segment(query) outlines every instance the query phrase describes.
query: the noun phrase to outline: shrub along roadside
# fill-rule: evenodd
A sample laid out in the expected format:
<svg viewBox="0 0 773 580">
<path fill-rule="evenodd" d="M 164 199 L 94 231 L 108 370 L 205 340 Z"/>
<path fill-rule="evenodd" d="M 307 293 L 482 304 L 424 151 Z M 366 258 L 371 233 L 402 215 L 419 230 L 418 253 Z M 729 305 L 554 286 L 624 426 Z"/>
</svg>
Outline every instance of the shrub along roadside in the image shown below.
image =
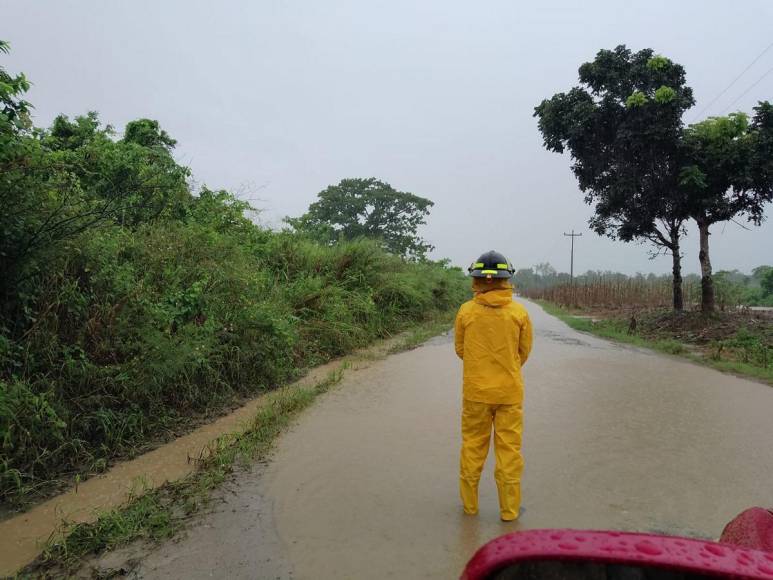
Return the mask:
<svg viewBox="0 0 773 580">
<path fill-rule="evenodd" d="M 384 250 L 386 239 L 311 240 L 302 233 L 277 232 L 255 225 L 252 207 L 227 192 L 192 188 L 191 171 L 174 160 L 175 140 L 153 119 L 130 120 L 120 135 L 93 112 L 72 119 L 59 115 L 48 128 L 33 127 L 24 94 L 30 86 L 23 74 L 11 75 L 0 66 L 0 328 L 0 510 L 15 509 L 79 478 L 104 470 L 111 461 L 134 454 L 250 397 L 289 382 L 306 369 L 456 307 L 468 294 L 462 272 L 441 262 L 407 261 Z M 417 220 L 394 214 L 405 235 L 414 235 L 426 211 Z M 384 227 L 367 235 L 385 237 Z M 9 49 L 0 39 L 0 56 Z"/>
<path fill-rule="evenodd" d="M 733 337 L 717 341 L 713 341 L 701 349 L 673 338 L 653 338 L 628 332 L 628 321 L 617 318 L 607 318 L 596 320 L 583 316 L 578 316 L 562 307 L 543 300 L 536 300 L 547 313 L 560 319 L 573 329 L 616 341 L 652 349 L 663 353 L 682 356 L 694 362 L 704 364 L 718 370 L 758 380 L 773 385 L 773 360 L 771 347 L 765 344 L 763 337 L 751 334 L 743 329 L 738 330 Z M 723 360 L 722 350 L 728 355 L 732 350 L 733 357 L 726 356 Z"/>
<path fill-rule="evenodd" d="M 0 392 L 0 438 L 4 441 L 0 469 L 0 494 L 5 502 L 17 505 L 50 491 L 57 483 L 104 470 L 112 459 L 138 453 L 150 441 L 181 430 L 194 417 L 213 415 L 245 398 L 289 382 L 307 369 L 454 308 L 469 294 L 462 272 L 431 262 L 411 263 L 383 251 L 376 242 L 363 240 L 324 246 L 294 234 L 269 232 L 243 219 L 249 224 L 220 231 L 207 222 L 145 224 L 133 230 L 117 226 L 101 228 L 73 244 L 71 251 L 41 281 L 38 292 L 28 303 L 33 319 L 22 333 L 0 333 Z M 229 197 L 208 200 L 208 219 L 228 211 Z"/>
</svg>

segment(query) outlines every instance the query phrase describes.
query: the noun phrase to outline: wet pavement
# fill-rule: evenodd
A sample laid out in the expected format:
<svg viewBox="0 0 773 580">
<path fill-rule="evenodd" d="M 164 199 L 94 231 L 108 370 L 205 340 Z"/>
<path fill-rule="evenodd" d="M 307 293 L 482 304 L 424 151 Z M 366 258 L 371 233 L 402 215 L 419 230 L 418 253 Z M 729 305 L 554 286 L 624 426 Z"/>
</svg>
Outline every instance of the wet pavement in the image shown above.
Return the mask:
<svg viewBox="0 0 773 580">
<path fill-rule="evenodd" d="M 381 360 L 362 370 L 347 372 L 343 382 L 323 397 L 280 438 L 269 462 L 255 467 L 224 488 L 214 509 L 195 524 L 181 540 L 170 542 L 145 557 L 136 574 L 146 578 L 455 578 L 478 546 L 503 533 L 531 528 L 558 527 L 652 531 L 702 537 L 718 537 L 724 524 L 747 506 L 773 504 L 773 390 L 768 386 L 730 376 L 679 359 L 604 341 L 577 332 L 528 303 L 536 331 L 534 351 L 526 367 L 523 503 L 526 510 L 518 523 L 500 523 L 491 460 L 481 482 L 481 507 L 479 516 L 464 516 L 457 495 L 461 363 L 455 357 L 450 336 L 439 337 L 420 348 Z"/>
</svg>

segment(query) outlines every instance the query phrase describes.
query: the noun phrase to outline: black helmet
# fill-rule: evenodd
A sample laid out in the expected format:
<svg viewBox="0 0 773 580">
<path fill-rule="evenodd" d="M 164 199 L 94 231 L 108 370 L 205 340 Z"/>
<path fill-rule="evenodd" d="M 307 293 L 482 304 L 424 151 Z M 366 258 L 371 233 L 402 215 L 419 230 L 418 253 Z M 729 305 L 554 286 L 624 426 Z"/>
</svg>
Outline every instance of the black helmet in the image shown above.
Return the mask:
<svg viewBox="0 0 773 580">
<path fill-rule="evenodd" d="M 498 252 L 492 250 L 481 255 L 468 269 L 469 275 L 476 278 L 510 278 L 514 275 L 514 270 L 512 266 L 505 256 Z"/>
</svg>

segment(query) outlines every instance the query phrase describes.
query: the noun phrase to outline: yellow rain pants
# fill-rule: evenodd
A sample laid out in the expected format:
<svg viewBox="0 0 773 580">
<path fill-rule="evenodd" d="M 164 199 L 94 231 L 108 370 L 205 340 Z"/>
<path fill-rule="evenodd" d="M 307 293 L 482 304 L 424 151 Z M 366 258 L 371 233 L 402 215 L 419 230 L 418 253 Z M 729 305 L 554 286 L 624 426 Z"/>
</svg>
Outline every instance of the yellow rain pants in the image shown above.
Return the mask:
<svg viewBox="0 0 773 580">
<path fill-rule="evenodd" d="M 521 451 L 522 419 L 522 404 L 507 405 L 482 403 L 464 400 L 462 415 L 462 445 L 460 465 L 460 492 L 465 513 L 474 514 L 478 513 L 478 484 L 490 445 L 492 424 L 494 429 L 494 443 L 496 464 L 495 477 L 499 498 L 501 519 L 508 521 L 517 519 L 520 506 L 520 484 L 523 462 Z"/>
</svg>

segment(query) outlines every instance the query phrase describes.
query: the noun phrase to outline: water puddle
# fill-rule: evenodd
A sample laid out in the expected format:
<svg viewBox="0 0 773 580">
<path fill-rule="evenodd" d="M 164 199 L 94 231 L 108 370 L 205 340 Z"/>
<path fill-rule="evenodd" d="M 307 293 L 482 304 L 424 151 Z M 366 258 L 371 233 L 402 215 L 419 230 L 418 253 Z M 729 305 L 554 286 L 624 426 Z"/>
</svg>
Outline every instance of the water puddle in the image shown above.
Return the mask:
<svg viewBox="0 0 773 580">
<path fill-rule="evenodd" d="M 590 344 L 577 338 L 565 335 L 555 331 L 544 330 L 536 332 L 539 336 L 543 336 L 553 341 L 568 345 L 588 347 L 592 348 Z"/>
</svg>

